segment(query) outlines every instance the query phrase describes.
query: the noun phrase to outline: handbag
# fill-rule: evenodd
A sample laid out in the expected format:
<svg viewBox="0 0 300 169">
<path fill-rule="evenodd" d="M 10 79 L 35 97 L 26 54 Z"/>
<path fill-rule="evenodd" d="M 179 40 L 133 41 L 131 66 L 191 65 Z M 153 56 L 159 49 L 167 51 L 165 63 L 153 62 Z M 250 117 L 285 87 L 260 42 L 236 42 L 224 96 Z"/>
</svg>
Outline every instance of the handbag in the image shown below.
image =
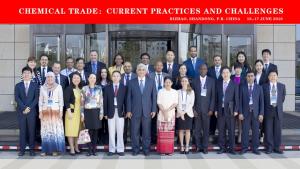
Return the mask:
<svg viewBox="0 0 300 169">
<path fill-rule="evenodd" d="M 84 129 L 80 131 L 78 139 L 78 144 L 84 144 L 92 142 L 91 141 L 90 136 L 88 132 L 88 129 Z"/>
</svg>

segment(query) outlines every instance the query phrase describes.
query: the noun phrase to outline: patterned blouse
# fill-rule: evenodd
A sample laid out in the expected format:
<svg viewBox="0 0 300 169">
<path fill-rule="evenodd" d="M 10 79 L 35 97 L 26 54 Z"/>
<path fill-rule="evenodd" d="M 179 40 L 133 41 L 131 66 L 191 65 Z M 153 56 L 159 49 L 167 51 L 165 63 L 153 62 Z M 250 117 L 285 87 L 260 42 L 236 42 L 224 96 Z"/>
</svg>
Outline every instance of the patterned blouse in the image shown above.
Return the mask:
<svg viewBox="0 0 300 169">
<path fill-rule="evenodd" d="M 101 86 L 96 85 L 94 88 L 91 88 L 87 85 L 82 88 L 82 109 L 100 109 L 100 114 L 103 114 L 103 95 Z M 83 113 L 83 110 L 82 111 Z"/>
</svg>

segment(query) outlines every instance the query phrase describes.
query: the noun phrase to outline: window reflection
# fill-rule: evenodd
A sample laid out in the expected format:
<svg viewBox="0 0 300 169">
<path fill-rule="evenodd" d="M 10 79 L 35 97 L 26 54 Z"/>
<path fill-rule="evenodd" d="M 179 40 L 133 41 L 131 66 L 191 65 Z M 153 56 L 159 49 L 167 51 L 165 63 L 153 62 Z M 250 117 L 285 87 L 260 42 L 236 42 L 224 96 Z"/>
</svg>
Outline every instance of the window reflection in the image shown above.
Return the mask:
<svg viewBox="0 0 300 169">
<path fill-rule="evenodd" d="M 252 37 L 250 36 L 228 36 L 228 54 L 226 54 L 230 57 L 227 57 L 227 64 L 228 66 L 232 66 L 236 61 L 236 56 L 239 51 L 242 51 L 246 53 L 249 65 L 253 65 L 254 60 L 253 55 L 253 48 Z"/>
<path fill-rule="evenodd" d="M 72 58 L 84 57 L 84 35 L 66 35 L 66 57 L 74 57 Z"/>
<path fill-rule="evenodd" d="M 60 56 L 59 53 L 60 49 L 59 38 L 58 36 L 36 36 L 35 39 L 35 55 L 37 59 L 40 59 L 40 57 L 42 54 L 46 54 L 48 56 L 49 60 L 49 65 L 50 65 L 55 61 L 56 61 L 60 60 Z"/>
<path fill-rule="evenodd" d="M 106 56 L 106 49 L 107 51 L 106 42 L 106 33 L 104 32 L 100 32 L 98 33 L 93 33 L 89 34 L 86 36 L 87 40 L 86 41 L 87 43 L 86 60 L 89 60 L 89 53 L 91 50 L 95 50 L 97 51 L 99 56 L 98 55 L 98 60 L 107 64 L 108 64 L 108 56 Z"/>
</svg>

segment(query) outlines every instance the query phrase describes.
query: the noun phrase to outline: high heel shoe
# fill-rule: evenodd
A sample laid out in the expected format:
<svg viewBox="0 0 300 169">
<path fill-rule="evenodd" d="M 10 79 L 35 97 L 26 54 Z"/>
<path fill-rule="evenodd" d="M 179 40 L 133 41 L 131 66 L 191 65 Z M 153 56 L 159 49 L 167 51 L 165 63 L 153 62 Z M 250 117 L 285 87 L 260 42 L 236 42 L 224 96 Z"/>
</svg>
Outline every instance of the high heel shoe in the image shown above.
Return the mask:
<svg viewBox="0 0 300 169">
<path fill-rule="evenodd" d="M 181 146 L 180 153 L 181 154 L 185 154 L 184 146 Z"/>
<path fill-rule="evenodd" d="M 189 146 L 186 146 L 185 153 L 185 154 L 189 154 Z"/>
</svg>

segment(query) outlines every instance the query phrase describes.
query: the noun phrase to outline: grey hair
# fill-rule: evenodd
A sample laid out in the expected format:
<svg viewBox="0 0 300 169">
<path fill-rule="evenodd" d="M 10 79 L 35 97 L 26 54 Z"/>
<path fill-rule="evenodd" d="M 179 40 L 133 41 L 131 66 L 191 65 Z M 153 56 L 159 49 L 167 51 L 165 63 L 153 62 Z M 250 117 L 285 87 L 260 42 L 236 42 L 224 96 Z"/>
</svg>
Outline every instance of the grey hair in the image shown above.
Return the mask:
<svg viewBox="0 0 300 169">
<path fill-rule="evenodd" d="M 146 70 L 147 69 L 146 65 L 145 65 L 142 63 L 141 63 L 137 65 L 136 71 L 139 71 L 137 70 L 142 69 Z"/>
</svg>

